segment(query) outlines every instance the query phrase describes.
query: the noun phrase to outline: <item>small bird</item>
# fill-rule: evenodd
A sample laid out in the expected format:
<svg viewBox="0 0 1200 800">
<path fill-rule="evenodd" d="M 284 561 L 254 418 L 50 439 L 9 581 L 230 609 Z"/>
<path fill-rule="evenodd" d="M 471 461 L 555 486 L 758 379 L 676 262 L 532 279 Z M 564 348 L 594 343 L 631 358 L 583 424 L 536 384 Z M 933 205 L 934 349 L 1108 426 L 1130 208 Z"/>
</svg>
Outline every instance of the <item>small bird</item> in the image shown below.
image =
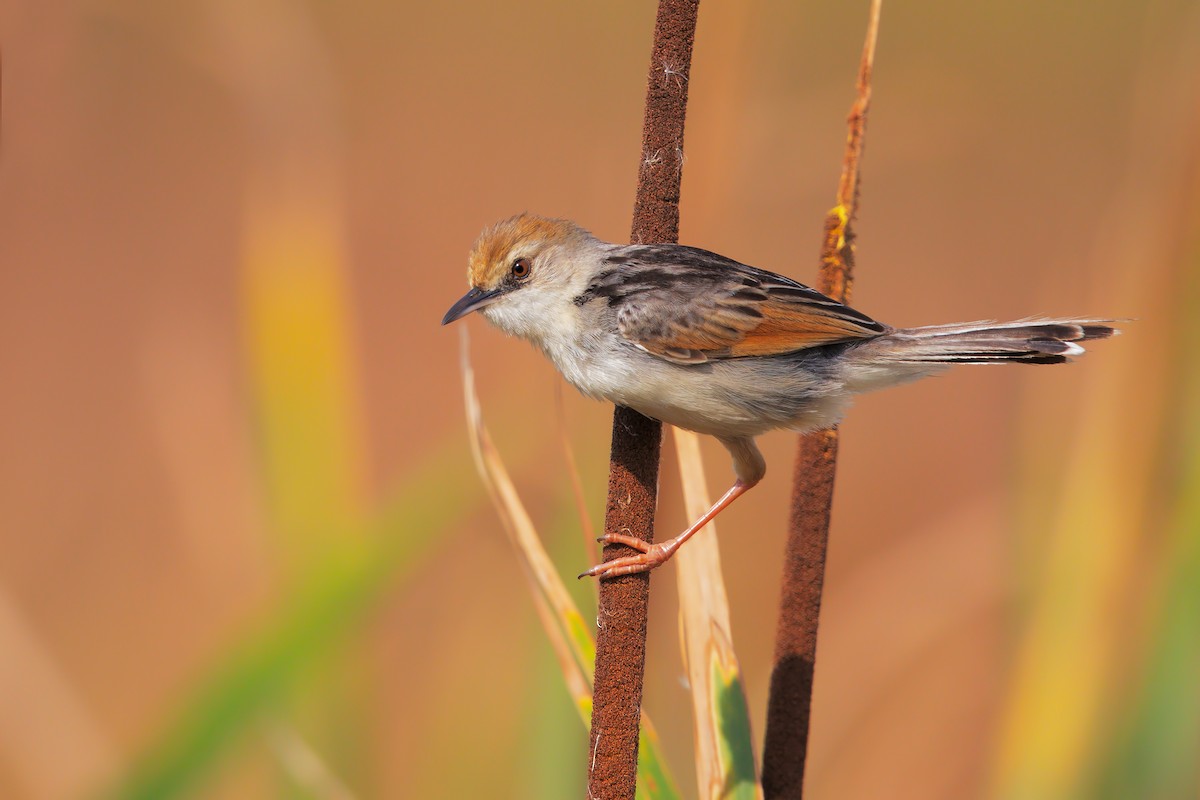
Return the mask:
<svg viewBox="0 0 1200 800">
<path fill-rule="evenodd" d="M 601 563 L 582 574 L 604 578 L 650 570 L 667 561 L 684 542 L 765 476 L 766 465 L 754 439 L 768 430 L 784 428 L 802 432 L 830 428 L 839 422 L 855 394 L 900 384 L 938 373 L 954 364 L 1059 364 L 1085 352 L 1078 342 L 1109 337 L 1118 332 L 1103 319 L 1027 319 L 1008 323 L 978 322 L 910 328 L 890 327 L 787 277 L 746 265 L 706 250 L 675 244 L 613 244 L 598 239 L 572 221 L 521 214 L 484 229 L 469 255 L 469 291 L 443 316 L 443 326 L 478 310 L 491 324 L 540 348 L 566 380 L 586 396 L 629 407 L 649 417 L 717 438 L 731 454 L 736 482 L 703 516 L 678 536 L 652 545 L 619 533 L 606 533 L 600 541 L 627 545 L 641 552 Z"/>
</svg>

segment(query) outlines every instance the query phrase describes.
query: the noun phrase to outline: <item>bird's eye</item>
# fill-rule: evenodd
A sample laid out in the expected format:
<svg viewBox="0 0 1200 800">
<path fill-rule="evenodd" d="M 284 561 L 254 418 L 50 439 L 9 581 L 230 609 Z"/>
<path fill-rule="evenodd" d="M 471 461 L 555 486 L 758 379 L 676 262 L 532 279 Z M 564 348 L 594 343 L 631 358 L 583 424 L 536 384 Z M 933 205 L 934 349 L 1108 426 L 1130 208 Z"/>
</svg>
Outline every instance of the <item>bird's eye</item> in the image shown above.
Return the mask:
<svg viewBox="0 0 1200 800">
<path fill-rule="evenodd" d="M 530 259 L 522 257 L 514 260 L 511 267 L 511 272 L 512 276 L 520 280 L 528 277 L 531 271 Z"/>
</svg>

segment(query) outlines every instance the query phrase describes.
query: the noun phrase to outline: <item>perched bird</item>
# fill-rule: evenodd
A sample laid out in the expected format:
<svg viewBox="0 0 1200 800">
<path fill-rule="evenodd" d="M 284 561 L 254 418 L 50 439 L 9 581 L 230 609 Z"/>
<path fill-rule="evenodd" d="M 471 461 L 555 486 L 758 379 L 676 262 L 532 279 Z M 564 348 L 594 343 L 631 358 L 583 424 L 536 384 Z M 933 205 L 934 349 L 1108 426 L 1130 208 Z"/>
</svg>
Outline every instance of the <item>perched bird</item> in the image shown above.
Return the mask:
<svg viewBox="0 0 1200 800">
<path fill-rule="evenodd" d="M 521 214 L 485 229 L 468 257 L 470 290 L 444 314 L 443 325 L 476 311 L 506 333 L 528 340 L 548 357 L 566 380 L 587 396 L 626 406 L 666 423 L 716 437 L 731 453 L 736 481 L 712 508 L 679 536 L 652 545 L 618 533 L 605 533 L 602 542 L 626 544 L 642 552 L 604 562 L 583 574 L 603 578 L 649 570 L 665 562 L 692 535 L 765 476 L 765 462 L 754 441 L 758 435 L 780 427 L 805 432 L 832 427 L 841 419 L 854 394 L 896 385 L 941 372 L 952 364 L 1061 363 L 1085 352 L 1078 342 L 1109 337 L 1116 332 L 1106 319 L 1029 319 L 1001 324 L 982 322 L 894 329 L 789 278 L 749 266 L 706 250 L 674 244 L 622 245 L 601 241 L 571 221 Z"/>
</svg>

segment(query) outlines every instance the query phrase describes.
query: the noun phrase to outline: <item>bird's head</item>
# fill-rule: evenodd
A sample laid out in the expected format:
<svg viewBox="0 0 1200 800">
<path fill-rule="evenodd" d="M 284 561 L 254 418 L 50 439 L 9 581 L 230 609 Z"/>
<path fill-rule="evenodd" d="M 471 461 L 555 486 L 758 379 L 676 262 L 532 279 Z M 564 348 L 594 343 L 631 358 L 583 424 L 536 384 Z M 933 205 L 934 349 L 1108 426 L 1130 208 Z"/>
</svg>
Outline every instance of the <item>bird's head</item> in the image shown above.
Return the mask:
<svg viewBox="0 0 1200 800">
<path fill-rule="evenodd" d="M 522 214 L 498 223 L 484 230 L 475 243 L 468 261 L 468 277 L 471 288 L 443 317 L 442 324 L 447 324 L 478 310 L 493 324 L 507 332 L 536 342 L 541 340 L 555 327 L 574 319 L 572 299 L 583 291 L 590 276 L 592 263 L 597 263 L 601 243 L 573 222 Z"/>
</svg>

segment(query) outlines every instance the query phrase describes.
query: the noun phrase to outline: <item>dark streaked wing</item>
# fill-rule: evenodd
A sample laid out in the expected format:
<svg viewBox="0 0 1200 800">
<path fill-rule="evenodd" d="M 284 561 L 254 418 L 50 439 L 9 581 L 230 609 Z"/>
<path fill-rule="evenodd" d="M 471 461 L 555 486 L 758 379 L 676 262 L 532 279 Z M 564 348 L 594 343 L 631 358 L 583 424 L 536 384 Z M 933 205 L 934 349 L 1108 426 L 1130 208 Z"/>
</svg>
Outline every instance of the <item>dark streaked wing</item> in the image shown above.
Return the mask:
<svg viewBox="0 0 1200 800">
<path fill-rule="evenodd" d="M 576 302 L 580 304 L 604 298 L 616 313 L 618 328 L 624 337 L 646 351 L 676 363 L 700 363 L 711 359 L 778 355 L 827 344 L 870 338 L 883 333 L 887 328 L 859 312 L 786 277 L 750 267 L 711 252 L 676 244 L 620 247 L 607 259 L 612 268 L 601 272 Z"/>
</svg>

